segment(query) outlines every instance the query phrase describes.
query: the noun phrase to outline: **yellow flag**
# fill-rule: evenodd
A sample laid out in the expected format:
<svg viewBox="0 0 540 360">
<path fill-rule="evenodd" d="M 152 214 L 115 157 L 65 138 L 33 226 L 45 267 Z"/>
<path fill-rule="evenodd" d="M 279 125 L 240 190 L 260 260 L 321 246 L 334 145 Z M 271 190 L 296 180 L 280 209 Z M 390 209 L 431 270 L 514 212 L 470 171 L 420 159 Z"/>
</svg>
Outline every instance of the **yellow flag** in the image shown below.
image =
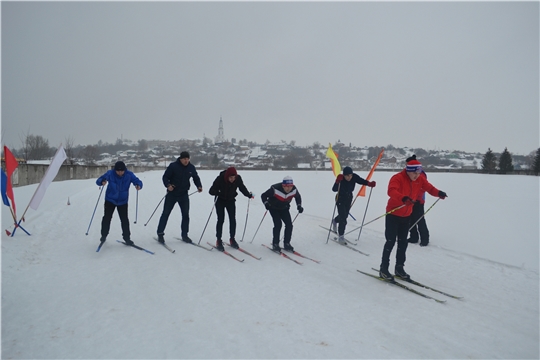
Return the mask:
<svg viewBox="0 0 540 360">
<path fill-rule="evenodd" d="M 331 144 L 329 144 L 329 147 L 327 151 L 326 155 L 331 161 L 332 168 L 333 172 L 336 177 L 341 173 L 341 168 L 340 163 L 339 163 L 337 154 L 333 151 Z"/>
</svg>

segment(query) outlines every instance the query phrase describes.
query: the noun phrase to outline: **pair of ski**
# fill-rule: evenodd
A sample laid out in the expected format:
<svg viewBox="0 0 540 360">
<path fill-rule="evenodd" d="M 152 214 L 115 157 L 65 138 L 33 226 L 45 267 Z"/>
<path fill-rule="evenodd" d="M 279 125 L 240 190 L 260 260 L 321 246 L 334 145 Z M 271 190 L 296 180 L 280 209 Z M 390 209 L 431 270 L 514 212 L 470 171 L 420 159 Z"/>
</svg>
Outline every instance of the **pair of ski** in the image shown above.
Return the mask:
<svg viewBox="0 0 540 360">
<path fill-rule="evenodd" d="M 339 243 L 338 239 L 339 238 L 335 237 L 330 238 L 330 239 L 340 245 L 348 248 L 354 251 L 364 255 L 367 256 L 369 256 L 369 254 L 363 252 L 351 246 L 351 245 L 355 245 L 356 246 L 357 244 L 350 241 L 346 239 L 347 244 L 343 244 Z M 332 230 L 327 228 L 320 225 L 319 224 L 320 227 L 337 235 L 337 233 Z"/>
<path fill-rule="evenodd" d="M 435 298 L 411 288 L 400 282 L 396 281 L 396 279 L 433 291 L 452 298 L 457 299 L 462 299 L 462 297 L 449 294 L 440 290 L 431 287 L 418 282 L 411 279 L 403 279 L 395 275 L 394 276 L 394 280 L 387 280 L 375 275 L 358 270 L 357 271 L 363 274 L 393 285 L 395 285 L 425 298 L 433 300 L 439 303 L 445 303 L 447 300 L 442 300 Z M 372 270 L 378 273 L 380 271 L 372 267 Z"/>
<path fill-rule="evenodd" d="M 151 251 L 141 247 L 134 244 L 131 244 L 131 245 L 119 240 L 115 240 L 118 242 L 127 246 L 129 246 L 137 249 L 148 253 L 153 255 L 155 253 Z M 105 242 L 104 240 L 102 243 L 101 241 L 96 251 L 98 253 Z"/>
<path fill-rule="evenodd" d="M 239 259 L 229 252 L 225 250 L 221 251 L 214 245 L 208 242 L 206 243 L 212 247 L 212 248 L 217 250 L 223 253 L 240 262 L 244 262 L 244 259 Z M 239 247 L 239 248 L 236 249 L 258 260 L 262 260 L 261 259 L 260 257 L 257 257 L 249 252 Z M 229 247 L 233 247 L 230 244 L 224 241 L 223 240 L 223 244 L 225 244 Z"/>
<path fill-rule="evenodd" d="M 282 251 L 277 252 L 279 251 L 272 250 L 274 249 L 270 247 L 265 244 L 260 244 L 263 246 L 267 248 L 273 252 L 286 258 L 300 265 L 304 264 L 303 263 L 289 256 Z M 312 261 L 318 263 L 321 261 L 313 259 L 306 256 L 297 252 L 298 251 L 288 251 L 295 255 Z"/>
<path fill-rule="evenodd" d="M 158 241 L 158 238 L 154 237 L 153 239 L 157 241 L 158 243 L 164 247 L 169 251 L 172 253 L 175 253 L 175 250 L 169 247 L 166 243 L 162 243 Z M 192 243 L 187 243 L 193 245 L 206 250 L 211 251 L 212 249 L 207 248 L 198 244 L 191 242 Z M 175 239 L 183 241 L 181 238 L 175 238 Z"/>
</svg>

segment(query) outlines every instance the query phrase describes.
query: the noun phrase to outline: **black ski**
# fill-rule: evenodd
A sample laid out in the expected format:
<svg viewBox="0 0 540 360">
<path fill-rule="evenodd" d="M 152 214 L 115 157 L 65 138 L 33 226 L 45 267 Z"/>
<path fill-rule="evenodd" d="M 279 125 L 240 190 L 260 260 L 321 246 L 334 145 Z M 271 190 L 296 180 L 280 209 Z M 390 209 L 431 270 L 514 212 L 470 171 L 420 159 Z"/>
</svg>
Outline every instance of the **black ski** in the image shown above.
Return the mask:
<svg viewBox="0 0 540 360">
<path fill-rule="evenodd" d="M 337 240 L 337 238 L 331 238 L 331 240 L 342 246 L 346 247 L 352 250 L 362 254 L 366 256 L 369 256 L 369 254 L 363 252 L 355 248 L 350 246 L 347 244 L 340 244 Z"/>
<path fill-rule="evenodd" d="M 439 290 L 410 279 L 405 279 L 398 276 L 394 274 L 394 278 L 400 280 L 404 281 L 423 288 L 436 292 L 455 299 L 463 299 L 463 297 L 452 295 Z M 371 269 L 377 272 L 380 271 L 374 268 L 373 268 Z"/>
<path fill-rule="evenodd" d="M 387 283 L 400 287 L 413 293 L 423 297 L 429 299 L 433 300 L 439 303 L 444 303 L 447 301 L 434 298 L 416 290 L 407 286 L 402 283 L 394 281 L 384 279 L 378 276 L 358 270 L 357 271 L 363 274 L 374 278 Z"/>
<path fill-rule="evenodd" d="M 298 251 L 289 251 L 284 249 L 284 251 L 290 252 L 291 253 L 297 256 L 313 261 L 313 262 L 320 263 L 320 261 L 318 260 L 313 259 L 306 256 L 297 252 Z"/>
<path fill-rule="evenodd" d="M 267 248 L 276 254 L 280 255 L 300 265 L 302 265 L 302 262 L 300 262 L 290 257 L 284 253 L 282 252 L 275 251 L 270 247 L 264 244 L 260 244 L 263 246 Z"/>
<path fill-rule="evenodd" d="M 319 225 L 322 228 L 328 231 L 329 231 L 334 234 L 338 235 L 339 234 L 331 229 L 329 229 L 323 226 Z M 345 240 L 346 240 L 348 244 L 356 246 L 358 244 L 355 242 L 353 242 L 345 238 Z"/>
<path fill-rule="evenodd" d="M 115 240 L 118 242 L 127 246 L 129 246 L 146 252 L 153 255 L 155 253 L 144 248 L 140 247 L 134 244 L 130 245 L 129 245 L 122 241 L 118 240 Z"/>
<path fill-rule="evenodd" d="M 238 250 L 258 260 L 262 260 L 261 259 L 260 257 L 257 257 L 245 250 L 239 247 L 237 250 Z M 230 247 L 233 247 L 230 244 L 224 241 L 222 242 Z"/>
<path fill-rule="evenodd" d="M 175 253 L 175 250 L 169 247 L 167 244 L 159 242 L 157 238 L 156 237 L 152 238 L 155 240 L 164 247 L 172 253 Z"/>
<path fill-rule="evenodd" d="M 186 244 L 190 244 L 206 250 L 211 251 L 212 249 L 213 248 L 208 248 L 206 247 L 193 242 L 189 243 Z M 185 243 L 181 238 L 175 237 L 175 239 L 179 240 Z"/>
<path fill-rule="evenodd" d="M 213 248 L 223 253 L 240 262 L 243 262 L 244 260 L 245 259 L 241 259 L 241 260 L 237 258 L 233 255 L 226 251 L 225 250 L 221 251 L 216 247 L 210 243 L 208 241 L 207 244 L 211 246 Z"/>
<path fill-rule="evenodd" d="M 102 246 L 104 245 L 105 241 L 102 242 L 101 241 L 96 251 L 97 252 L 99 252 Z"/>
</svg>

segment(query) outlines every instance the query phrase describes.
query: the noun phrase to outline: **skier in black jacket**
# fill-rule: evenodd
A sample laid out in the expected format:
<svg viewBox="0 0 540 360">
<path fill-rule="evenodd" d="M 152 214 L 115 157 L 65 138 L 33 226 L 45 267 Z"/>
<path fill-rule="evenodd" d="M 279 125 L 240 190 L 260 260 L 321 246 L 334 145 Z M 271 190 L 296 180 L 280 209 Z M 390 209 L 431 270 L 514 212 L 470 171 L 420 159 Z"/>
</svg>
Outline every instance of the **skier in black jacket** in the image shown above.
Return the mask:
<svg viewBox="0 0 540 360">
<path fill-rule="evenodd" d="M 170 163 L 163 175 L 162 180 L 164 185 L 167 189 L 163 210 L 157 229 L 158 241 L 164 244 L 164 231 L 167 224 L 168 218 L 175 204 L 179 204 L 182 216 L 181 227 L 181 237 L 184 242 L 190 243 L 193 241 L 188 237 L 189 227 L 189 209 L 190 205 L 188 191 L 190 187 L 190 178 L 193 178 L 194 183 L 197 188 L 199 193 L 203 191 L 201 181 L 194 166 L 190 162 L 190 156 L 187 151 L 183 151 L 175 162 Z"/>
<path fill-rule="evenodd" d="M 344 238 L 344 234 L 351 205 L 353 198 L 353 192 L 356 184 L 365 185 L 372 188 L 376 186 L 376 182 L 366 180 L 353 172 L 352 168 L 347 166 L 343 170 L 343 174 L 338 175 L 332 188 L 332 191 L 338 192 L 336 202 L 338 212 L 338 216 L 333 219 L 332 226 L 334 232 L 339 233 L 338 242 L 343 245 L 348 244 Z"/>
<path fill-rule="evenodd" d="M 262 201 L 268 211 L 270 211 L 274 224 L 273 233 L 273 250 L 280 252 L 281 250 L 279 245 L 280 241 L 280 233 L 282 225 L 282 221 L 285 225 L 284 238 L 284 250 L 293 252 L 294 250 L 290 243 L 292 235 L 293 226 L 289 210 L 291 201 L 294 198 L 296 202 L 298 212 L 302 213 L 304 209 L 301 205 L 301 196 L 297 189 L 293 184 L 293 180 L 290 176 L 286 176 L 281 183 L 274 184 L 265 192 L 261 196 Z"/>
<path fill-rule="evenodd" d="M 224 251 L 222 240 L 222 231 L 225 218 L 225 209 L 227 210 L 229 221 L 229 228 L 230 238 L 229 242 L 232 247 L 238 249 L 239 247 L 235 239 L 236 227 L 236 209 L 235 205 L 238 188 L 242 194 L 251 199 L 253 197 L 252 193 L 247 190 L 240 175 L 238 175 L 236 169 L 230 166 L 227 170 L 221 171 L 214 181 L 209 191 L 210 194 L 217 197 L 215 201 L 215 205 L 217 217 L 216 232 L 216 248 L 220 251 Z"/>
</svg>

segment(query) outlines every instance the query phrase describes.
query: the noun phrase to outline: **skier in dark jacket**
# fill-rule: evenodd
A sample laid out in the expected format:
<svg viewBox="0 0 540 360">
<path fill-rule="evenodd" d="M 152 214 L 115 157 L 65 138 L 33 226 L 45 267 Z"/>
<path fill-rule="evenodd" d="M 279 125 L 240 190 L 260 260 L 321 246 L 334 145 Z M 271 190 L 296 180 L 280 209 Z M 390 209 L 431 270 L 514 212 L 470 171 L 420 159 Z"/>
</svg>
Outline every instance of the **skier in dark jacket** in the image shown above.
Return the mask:
<svg viewBox="0 0 540 360">
<path fill-rule="evenodd" d="M 189 243 L 193 241 L 188 237 L 189 227 L 189 210 L 190 204 L 188 192 L 190 188 L 190 179 L 191 177 L 199 193 L 203 191 L 201 181 L 194 166 L 190 162 L 190 156 L 187 151 L 183 151 L 175 162 L 169 164 L 162 177 L 163 183 L 167 190 L 162 214 L 160 218 L 157 230 L 158 240 L 160 243 L 164 243 L 164 231 L 167 224 L 168 218 L 176 203 L 178 203 L 180 207 L 182 217 L 181 226 L 181 237 L 184 242 Z"/>
<path fill-rule="evenodd" d="M 227 170 L 221 171 L 214 181 L 209 191 L 211 195 L 216 196 L 215 205 L 217 217 L 216 232 L 216 248 L 220 251 L 224 251 L 222 240 L 222 231 L 225 218 L 225 209 L 227 210 L 229 221 L 229 231 L 230 237 L 229 242 L 232 247 L 238 249 L 239 247 L 235 239 L 236 227 L 236 207 L 235 205 L 237 193 L 237 188 L 245 196 L 251 199 L 253 197 L 252 193 L 247 190 L 240 175 L 238 175 L 236 169 L 230 166 Z"/>
<path fill-rule="evenodd" d="M 344 233 L 346 228 L 347 220 L 353 198 L 353 192 L 356 184 L 365 185 L 372 188 L 376 186 L 376 182 L 366 180 L 353 172 L 352 168 L 347 166 L 343 170 L 343 174 L 338 175 L 332 189 L 333 192 L 338 192 L 336 201 L 336 205 L 338 212 L 338 216 L 334 218 L 332 223 L 333 231 L 339 234 L 338 241 L 341 245 L 346 245 L 347 243 L 344 237 Z"/>
<path fill-rule="evenodd" d="M 294 197 L 296 203 L 298 212 L 302 214 L 303 210 L 301 196 L 297 189 L 293 184 L 293 180 L 290 176 L 286 176 L 281 183 L 274 184 L 265 192 L 261 196 L 262 201 L 272 217 L 274 223 L 273 234 L 273 250 L 278 252 L 282 251 L 279 245 L 280 241 L 280 233 L 282 225 L 282 221 L 285 225 L 284 238 L 284 250 L 293 252 L 294 250 L 290 243 L 292 235 L 293 226 L 289 210 L 291 201 Z"/>
<path fill-rule="evenodd" d="M 122 236 L 125 243 L 133 246 L 133 242 L 130 238 L 130 229 L 128 215 L 128 210 L 129 188 L 132 183 L 138 191 L 142 188 L 143 184 L 141 180 L 135 176 L 133 172 L 127 170 L 125 163 L 121 161 L 115 162 L 114 170 L 109 170 L 95 181 L 98 186 L 103 186 L 108 184 L 105 196 L 104 212 L 101 225 L 101 237 L 100 241 L 104 242 L 109 233 L 111 220 L 115 209 L 117 210 L 121 222 L 122 232 Z"/>
<path fill-rule="evenodd" d="M 429 232 L 424 214 L 425 195 L 425 191 L 421 190 L 419 193 L 414 204 L 410 220 L 410 224 L 417 224 L 410 228 L 410 233 L 408 241 L 410 243 L 417 243 L 420 239 L 420 246 L 424 247 L 429 244 Z M 414 155 L 406 159 L 407 164 L 408 163 L 413 160 L 417 160 L 416 155 Z M 423 169 L 419 176 L 424 177 L 427 179 L 427 175 Z"/>
</svg>

